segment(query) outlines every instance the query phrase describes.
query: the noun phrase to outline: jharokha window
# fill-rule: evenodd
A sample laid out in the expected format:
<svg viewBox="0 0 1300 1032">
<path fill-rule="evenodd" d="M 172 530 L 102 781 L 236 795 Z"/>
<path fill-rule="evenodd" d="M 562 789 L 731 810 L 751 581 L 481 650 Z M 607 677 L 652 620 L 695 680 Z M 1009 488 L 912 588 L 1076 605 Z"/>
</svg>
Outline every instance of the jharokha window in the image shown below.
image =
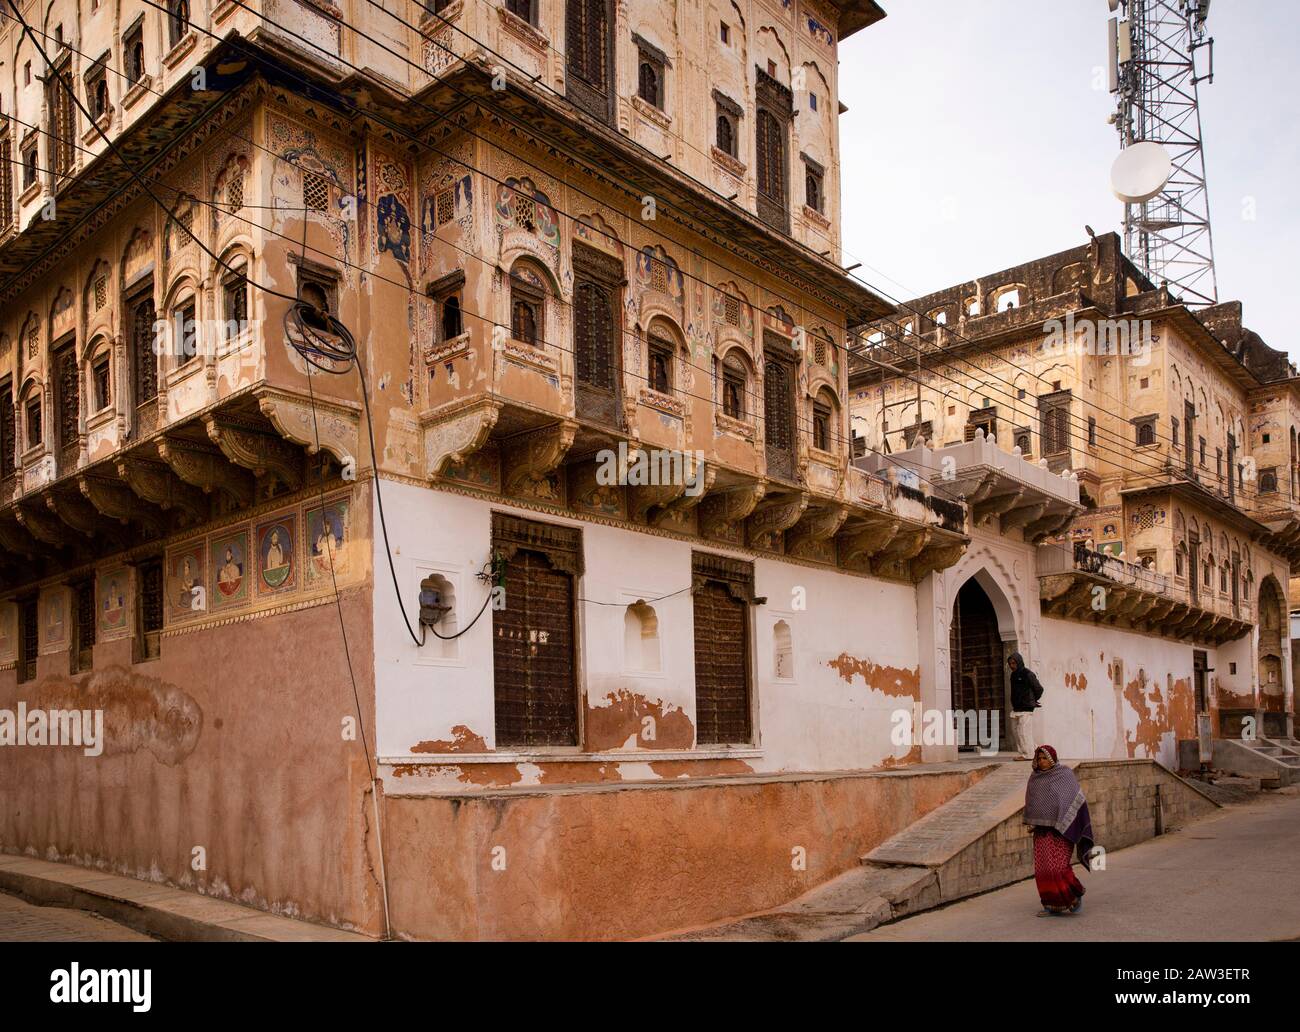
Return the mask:
<svg viewBox="0 0 1300 1032">
<path fill-rule="evenodd" d="M 493 612 L 494 685 L 496 742 L 498 749 L 578 745 L 578 733 L 575 634 L 576 581 L 583 573 L 582 531 L 495 512 L 492 517 L 492 551 L 505 564 L 501 582 L 509 605 Z"/>
<path fill-rule="evenodd" d="M 127 82 L 133 85 L 141 81 L 145 74 L 145 52 L 143 36 L 143 19 L 141 19 L 125 34 L 123 47 L 125 56 L 125 73 Z"/>
</svg>

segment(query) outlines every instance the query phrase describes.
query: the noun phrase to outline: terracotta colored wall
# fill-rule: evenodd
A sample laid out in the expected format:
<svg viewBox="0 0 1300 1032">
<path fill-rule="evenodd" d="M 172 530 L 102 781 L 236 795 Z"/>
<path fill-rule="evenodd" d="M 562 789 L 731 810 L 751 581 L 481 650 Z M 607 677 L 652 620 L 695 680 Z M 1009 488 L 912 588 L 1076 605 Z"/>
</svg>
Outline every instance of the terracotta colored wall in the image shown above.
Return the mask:
<svg viewBox="0 0 1300 1032">
<path fill-rule="evenodd" d="M 497 793 L 468 796 L 389 796 L 386 802 L 386 851 L 394 934 L 418 939 L 614 939 L 644 936 L 774 907 L 853 867 L 865 852 L 975 782 L 981 770 L 922 774 L 896 773 L 725 780 L 704 784 Z M 806 850 L 806 870 L 794 869 L 795 847 Z"/>
<path fill-rule="evenodd" d="M 90 758 L 74 747 L 0 747 L 0 848 L 180 886 L 293 916 L 378 932 L 380 904 L 366 837 L 371 823 L 367 772 L 360 744 L 342 739 L 342 718 L 356 713 L 333 603 L 262 619 L 237 622 L 163 639 L 161 659 L 131 667 L 129 639 L 99 645 L 90 674 L 67 676 L 67 653 L 41 657 L 36 681 L 18 685 L 13 668 L 0 673 L 0 708 L 74 706 L 103 709 L 107 745 L 102 756 Z M 373 655 L 368 587 L 345 591 L 343 605 L 367 733 L 373 722 Z M 207 871 L 191 870 L 193 847 L 206 850 Z"/>
</svg>

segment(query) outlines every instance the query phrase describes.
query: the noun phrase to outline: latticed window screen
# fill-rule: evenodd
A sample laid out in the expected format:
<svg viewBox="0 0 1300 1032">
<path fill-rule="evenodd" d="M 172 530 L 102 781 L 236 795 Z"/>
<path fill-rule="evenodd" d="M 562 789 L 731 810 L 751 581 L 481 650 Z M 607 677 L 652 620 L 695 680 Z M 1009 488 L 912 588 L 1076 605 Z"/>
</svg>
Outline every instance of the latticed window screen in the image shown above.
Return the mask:
<svg viewBox="0 0 1300 1032">
<path fill-rule="evenodd" d="M 1069 425 L 1070 397 L 1068 391 L 1040 398 L 1040 435 L 1042 454 L 1046 456 L 1058 455 L 1070 451 L 1070 429 Z"/>
<path fill-rule="evenodd" d="M 327 178 L 315 172 L 305 171 L 303 175 L 303 206 L 308 210 L 324 211 L 328 209 L 329 187 Z"/>
<path fill-rule="evenodd" d="M 793 394 L 792 363 L 769 354 L 764 371 L 764 411 L 766 444 L 771 448 L 787 451 L 792 449 L 794 441 Z"/>
<path fill-rule="evenodd" d="M 24 600 L 20 604 L 20 657 L 17 680 L 21 682 L 35 679 L 37 658 L 39 649 L 39 626 L 38 601 L 35 596 Z"/>
<path fill-rule="evenodd" d="M 50 78 L 49 99 L 54 137 L 51 141 L 51 151 L 53 158 L 53 171 L 60 177 L 68 175 L 73 169 L 76 151 L 76 123 L 72 95 L 73 86 L 68 66 L 64 65 Z"/>
<path fill-rule="evenodd" d="M 751 563 L 708 553 L 694 552 L 692 558 L 697 744 L 745 744 L 752 740 L 751 710 L 749 604 L 753 596 L 753 568 Z"/>
<path fill-rule="evenodd" d="M 515 222 L 521 228 L 531 232 L 534 231 L 536 223 L 535 202 L 534 197 L 516 191 L 515 198 Z"/>
<path fill-rule="evenodd" d="M 79 380 L 75 349 L 70 345 L 59 350 L 54 357 L 56 391 L 58 442 L 59 448 L 66 448 L 79 442 Z"/>
<path fill-rule="evenodd" d="M 12 144 L 10 139 L 6 137 L 0 141 L 0 230 L 8 230 L 13 224 L 13 203 L 12 188 L 13 182 L 12 159 Z"/>
<path fill-rule="evenodd" d="M 102 276 L 95 279 L 94 290 L 94 306 L 96 311 L 101 310 L 106 303 L 107 297 L 107 278 Z"/>
<path fill-rule="evenodd" d="M 604 0 L 568 0 L 566 15 L 566 39 L 568 71 L 592 86 L 604 89 L 607 83 L 606 36 L 608 31 L 607 20 L 607 6 Z"/>
<path fill-rule="evenodd" d="M 139 624 L 141 636 L 140 651 L 141 658 L 156 658 L 160 653 L 160 635 L 163 625 L 163 587 L 162 566 L 159 561 L 141 564 L 138 570 L 139 598 Z"/>
<path fill-rule="evenodd" d="M 451 187 L 437 192 L 435 204 L 436 212 L 436 223 L 440 226 L 452 221 L 455 213 L 454 192 Z"/>
<path fill-rule="evenodd" d="M 85 671 L 91 668 L 96 637 L 96 612 L 94 583 L 90 579 L 77 583 L 74 587 L 74 615 L 75 619 L 73 663 L 75 672 Z"/>
<path fill-rule="evenodd" d="M 13 395 L 11 387 L 7 385 L 0 392 L 0 478 L 11 476 L 16 472 L 16 422 Z"/>
<path fill-rule="evenodd" d="M 767 110 L 759 110 L 756 120 L 756 151 L 758 192 L 781 205 L 785 206 L 785 150 L 784 129 L 780 121 Z"/>
<path fill-rule="evenodd" d="M 581 531 L 497 513 L 492 518 L 493 554 L 504 561 L 505 608 L 493 610 L 495 727 L 497 748 L 577 745 L 577 706 L 574 622 L 575 582 L 582 571 Z"/>
<path fill-rule="evenodd" d="M 814 363 L 819 365 L 826 366 L 828 362 L 829 341 L 817 333 L 812 336 L 812 353 Z"/>
<path fill-rule="evenodd" d="M 244 175 L 236 170 L 232 172 L 226 188 L 226 201 L 229 211 L 233 213 L 242 208 L 244 203 Z"/>
<path fill-rule="evenodd" d="M 135 300 L 131 310 L 131 344 L 134 366 L 135 386 L 135 403 L 139 405 L 156 397 L 158 392 L 157 359 L 155 352 L 155 332 L 156 310 L 151 295 Z"/>
<path fill-rule="evenodd" d="M 668 270 L 666 264 L 658 259 L 652 259 L 650 263 L 651 283 L 652 289 L 662 292 L 668 292 L 669 288 Z"/>
<path fill-rule="evenodd" d="M 727 294 L 723 296 L 724 308 L 724 319 L 727 324 L 734 326 L 741 326 L 741 303 L 739 299 L 732 295 Z"/>
<path fill-rule="evenodd" d="M 612 389 L 614 385 L 614 341 L 611 293 L 603 284 L 587 281 L 580 282 L 575 289 L 574 313 L 575 319 L 575 354 L 576 376 L 579 381 L 604 389 Z"/>
</svg>

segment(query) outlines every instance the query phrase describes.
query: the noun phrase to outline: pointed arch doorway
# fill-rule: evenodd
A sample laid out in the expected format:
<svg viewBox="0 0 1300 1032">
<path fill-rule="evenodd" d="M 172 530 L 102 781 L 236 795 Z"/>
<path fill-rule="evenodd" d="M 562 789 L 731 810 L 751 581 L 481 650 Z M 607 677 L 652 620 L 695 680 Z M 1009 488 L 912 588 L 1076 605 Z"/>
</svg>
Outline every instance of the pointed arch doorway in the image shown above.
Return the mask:
<svg viewBox="0 0 1300 1032">
<path fill-rule="evenodd" d="M 966 581 L 959 590 L 954 603 L 949 631 L 949 647 L 953 712 L 958 726 L 962 724 L 959 714 L 970 711 L 997 715 L 999 734 L 1003 741 L 1010 741 L 1009 683 L 1005 660 L 1017 647 L 1014 624 L 1009 604 L 992 579 L 978 573 Z M 974 743 L 959 744 L 963 750 L 976 748 Z"/>
</svg>

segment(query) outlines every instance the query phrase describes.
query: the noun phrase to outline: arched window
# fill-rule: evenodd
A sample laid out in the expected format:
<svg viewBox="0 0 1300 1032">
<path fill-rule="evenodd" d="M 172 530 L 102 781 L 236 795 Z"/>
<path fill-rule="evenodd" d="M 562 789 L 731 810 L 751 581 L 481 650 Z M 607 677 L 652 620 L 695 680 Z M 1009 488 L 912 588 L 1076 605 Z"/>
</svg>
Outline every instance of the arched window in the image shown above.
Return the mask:
<svg viewBox="0 0 1300 1032">
<path fill-rule="evenodd" d="M 451 294 L 442 303 L 442 341 L 448 341 L 460 336 L 463 331 L 462 313 L 458 294 Z"/>
<path fill-rule="evenodd" d="M 828 389 L 824 388 L 818 393 L 813 405 L 812 430 L 813 446 L 819 450 L 828 452 L 834 450 L 835 442 L 834 420 L 837 407 L 834 397 Z"/>
<path fill-rule="evenodd" d="M 667 394 L 673 390 L 673 364 L 675 347 L 672 340 L 661 333 L 656 335 L 653 331 L 648 344 L 648 378 L 650 388 L 660 393 Z"/>
<path fill-rule="evenodd" d="M 510 297 L 511 335 L 514 339 L 534 347 L 541 346 L 545 340 L 545 314 L 546 282 L 542 272 L 527 261 L 519 261 L 510 273 Z"/>
<path fill-rule="evenodd" d="M 639 63 L 638 78 L 638 95 L 645 101 L 655 107 L 661 107 L 660 86 L 660 74 L 654 63 L 643 58 Z"/>
<path fill-rule="evenodd" d="M 624 647 L 625 667 L 628 671 L 654 673 L 661 671 L 659 625 L 655 609 L 641 600 L 628 606 L 625 612 L 624 629 Z"/>
<path fill-rule="evenodd" d="M 783 620 L 778 620 L 774 627 L 773 637 L 774 655 L 773 660 L 774 678 L 787 680 L 794 678 L 792 636 L 790 628 L 787 622 Z"/>
<path fill-rule="evenodd" d="M 764 197 L 778 204 L 781 208 L 785 208 L 785 133 L 783 125 L 771 112 L 759 109 L 756 120 L 756 139 L 757 183 L 759 193 Z"/>
<path fill-rule="evenodd" d="M 735 128 L 732 115 L 719 111 L 716 121 L 716 145 L 719 150 L 730 156 L 735 157 L 736 153 Z"/>
<path fill-rule="evenodd" d="M 179 43 L 189 30 L 190 16 L 190 9 L 189 0 L 169 0 L 167 7 L 169 45 L 173 47 Z"/>
<path fill-rule="evenodd" d="M 722 380 L 721 387 L 723 411 L 725 415 L 738 420 L 745 419 L 747 410 L 746 400 L 749 378 L 745 364 L 734 349 L 725 358 L 722 365 Z"/>
</svg>

